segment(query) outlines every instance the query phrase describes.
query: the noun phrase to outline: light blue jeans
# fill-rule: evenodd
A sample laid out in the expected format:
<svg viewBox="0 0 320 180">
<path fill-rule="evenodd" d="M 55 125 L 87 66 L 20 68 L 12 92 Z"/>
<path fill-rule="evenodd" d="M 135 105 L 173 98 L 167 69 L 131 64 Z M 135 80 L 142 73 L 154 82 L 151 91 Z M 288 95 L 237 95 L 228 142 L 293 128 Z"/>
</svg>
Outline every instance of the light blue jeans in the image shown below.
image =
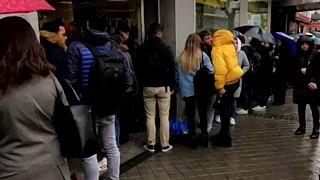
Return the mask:
<svg viewBox="0 0 320 180">
<path fill-rule="evenodd" d="M 111 180 L 119 180 L 120 170 L 120 153 L 116 143 L 115 122 L 115 117 L 116 116 L 112 115 L 100 119 L 96 119 L 96 122 L 98 130 L 98 135 L 101 140 L 101 147 L 103 155 L 107 158 L 108 174 L 108 179 Z M 84 171 L 84 174 L 85 180 L 98 180 L 99 178 L 99 173 L 97 157 L 96 155 L 95 155 L 88 158 L 86 158 L 82 159 Z"/>
<path fill-rule="evenodd" d="M 215 105 L 216 98 L 216 94 L 212 95 L 211 95 L 208 100 L 207 112 L 207 116 L 208 122 L 207 129 L 208 133 L 211 132 L 212 127 L 215 114 L 214 103 Z"/>
</svg>

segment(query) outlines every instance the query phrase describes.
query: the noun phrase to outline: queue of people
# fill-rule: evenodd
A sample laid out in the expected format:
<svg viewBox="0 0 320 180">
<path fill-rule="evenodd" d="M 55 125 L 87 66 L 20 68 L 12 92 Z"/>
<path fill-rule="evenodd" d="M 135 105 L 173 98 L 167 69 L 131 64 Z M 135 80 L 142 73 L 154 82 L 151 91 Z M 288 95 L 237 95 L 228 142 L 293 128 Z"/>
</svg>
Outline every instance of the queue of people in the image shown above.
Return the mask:
<svg viewBox="0 0 320 180">
<path fill-rule="evenodd" d="M 176 93 L 182 95 L 186 108 L 185 113 L 188 124 L 187 146 L 195 149 L 198 145 L 208 148 L 210 141 L 213 146 L 232 147 L 232 139 L 230 125 L 236 125 L 236 115 L 246 115 L 251 108 L 253 99 L 257 101 L 257 106 L 252 107 L 252 111 L 265 111 L 272 89 L 275 93 L 276 105 L 284 104 L 286 85 L 289 75 L 293 80 L 293 102 L 298 104 L 299 126 L 294 134 L 299 135 L 306 133 L 306 104 L 311 106 L 313 121 L 313 129 L 310 139 L 319 138 L 319 95 L 318 88 L 320 81 L 318 53 L 313 52 L 313 41 L 307 37 L 301 37 L 298 41 L 298 53 L 292 58 L 291 71 L 287 71 L 284 67 L 288 61 L 283 62 L 287 57 L 281 43 L 277 44 L 274 57 L 272 56 L 273 44 L 252 38 L 250 44 L 246 43 L 243 36 L 235 37 L 231 31 L 222 29 L 212 34 L 207 31 L 191 34 L 187 37 L 183 51 L 176 60 L 171 49 L 163 40 L 165 29 L 161 24 L 155 23 L 150 26 L 147 40 L 138 48 L 128 44 L 130 27 L 121 25 L 113 36 L 108 34 L 103 19 L 95 19 L 89 22 L 89 26 L 68 44 L 63 21 L 57 20 L 43 24 L 39 42 L 30 24 L 24 19 L 17 17 L 8 17 L 0 20 L 3 31 L 0 36 L 0 102 L 0 179 L 9 180 L 32 179 L 36 177 L 42 179 L 70 179 L 67 162 L 60 150 L 59 138 L 56 132 L 54 121 L 57 100 L 61 93 L 56 84 L 56 79 L 64 79 L 79 97 L 79 102 L 75 105 L 90 105 L 90 112 L 94 121 L 100 149 L 80 157 L 84 171 L 84 180 L 99 180 L 99 172 L 106 167 L 109 179 L 118 180 L 120 175 L 120 142 L 126 142 L 130 139 L 128 127 L 134 115 L 129 115 L 137 97 L 141 94 L 146 121 L 146 142 L 142 148 L 152 153 L 156 152 L 156 118 L 160 118 L 160 151 L 164 153 L 171 151 L 169 122 L 171 98 Z M 214 118 L 222 126 L 216 135 L 211 135 Z M 201 134 L 197 135 L 196 111 L 199 115 Z M 274 88 L 271 79 L 275 76 L 283 77 L 277 81 L 278 89 Z M 274 59 L 276 59 L 276 70 L 274 70 Z M 98 159 L 98 153 L 104 157 Z M 68 99 L 68 92 L 64 93 Z"/>
</svg>

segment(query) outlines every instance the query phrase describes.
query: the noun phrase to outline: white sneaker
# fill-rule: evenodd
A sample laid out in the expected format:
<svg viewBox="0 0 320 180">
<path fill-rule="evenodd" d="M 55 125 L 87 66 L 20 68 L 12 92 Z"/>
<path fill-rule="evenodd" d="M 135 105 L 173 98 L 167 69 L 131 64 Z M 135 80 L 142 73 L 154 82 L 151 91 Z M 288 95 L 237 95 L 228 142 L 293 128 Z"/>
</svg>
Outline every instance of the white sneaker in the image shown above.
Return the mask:
<svg viewBox="0 0 320 180">
<path fill-rule="evenodd" d="M 167 145 L 169 146 L 164 147 L 163 146 L 161 151 L 164 152 L 164 153 L 169 151 L 173 149 L 173 146 L 171 145 Z"/>
<path fill-rule="evenodd" d="M 248 114 L 248 110 L 246 110 L 241 108 L 237 110 L 236 113 L 236 114 L 240 115 L 244 115 Z"/>
<path fill-rule="evenodd" d="M 259 106 L 257 106 L 251 109 L 254 111 L 260 112 L 258 111 L 262 112 L 260 111 L 266 111 L 266 106 L 261 106 L 263 107 Z"/>
<path fill-rule="evenodd" d="M 215 118 L 215 122 L 219 124 L 221 123 L 221 119 L 219 115 L 216 115 Z"/>
<path fill-rule="evenodd" d="M 233 126 L 236 124 L 235 119 L 231 117 L 230 120 L 230 125 Z"/>
</svg>

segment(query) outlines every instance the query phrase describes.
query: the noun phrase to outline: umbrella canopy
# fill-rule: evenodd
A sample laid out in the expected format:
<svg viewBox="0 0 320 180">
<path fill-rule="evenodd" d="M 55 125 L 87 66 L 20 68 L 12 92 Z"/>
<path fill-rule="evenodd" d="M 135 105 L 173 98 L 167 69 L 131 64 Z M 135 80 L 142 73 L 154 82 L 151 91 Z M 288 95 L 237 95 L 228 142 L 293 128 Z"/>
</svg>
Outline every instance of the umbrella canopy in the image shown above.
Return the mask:
<svg viewBox="0 0 320 180">
<path fill-rule="evenodd" d="M 34 11 L 45 11 L 54 10 L 54 8 L 48 4 L 45 0 L 0 0 L 0 14 L 19 13 L 26 13 Z"/>
<path fill-rule="evenodd" d="M 234 29 L 236 31 L 238 31 L 245 35 L 249 37 L 255 38 L 261 41 L 269 42 L 270 43 L 275 44 L 275 41 L 271 33 L 265 31 L 265 30 L 258 26 L 242 26 Z"/>
<path fill-rule="evenodd" d="M 274 33 L 274 38 L 278 40 L 278 39 L 282 41 L 284 41 L 285 45 L 289 46 L 290 47 L 290 51 L 292 55 L 296 53 L 297 49 L 297 46 L 295 38 L 288 35 L 282 32 L 278 32 Z"/>
</svg>

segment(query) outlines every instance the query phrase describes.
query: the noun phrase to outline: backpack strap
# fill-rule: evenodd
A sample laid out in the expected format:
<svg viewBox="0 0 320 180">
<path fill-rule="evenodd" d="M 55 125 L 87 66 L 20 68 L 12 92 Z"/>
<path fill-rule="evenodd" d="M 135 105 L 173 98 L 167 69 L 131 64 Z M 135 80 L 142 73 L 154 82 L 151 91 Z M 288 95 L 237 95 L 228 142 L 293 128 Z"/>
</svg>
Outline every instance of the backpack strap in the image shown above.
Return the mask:
<svg viewBox="0 0 320 180">
<path fill-rule="evenodd" d="M 103 53 L 98 50 L 97 47 L 96 47 L 89 43 L 85 41 L 81 41 L 89 50 L 92 54 L 94 57 L 95 58 L 100 55 L 102 54 L 106 54 L 106 53 Z M 119 46 L 114 40 L 110 39 L 107 41 L 111 42 L 111 52 L 109 53 L 107 53 L 109 56 L 116 56 L 118 52 Z"/>
</svg>

